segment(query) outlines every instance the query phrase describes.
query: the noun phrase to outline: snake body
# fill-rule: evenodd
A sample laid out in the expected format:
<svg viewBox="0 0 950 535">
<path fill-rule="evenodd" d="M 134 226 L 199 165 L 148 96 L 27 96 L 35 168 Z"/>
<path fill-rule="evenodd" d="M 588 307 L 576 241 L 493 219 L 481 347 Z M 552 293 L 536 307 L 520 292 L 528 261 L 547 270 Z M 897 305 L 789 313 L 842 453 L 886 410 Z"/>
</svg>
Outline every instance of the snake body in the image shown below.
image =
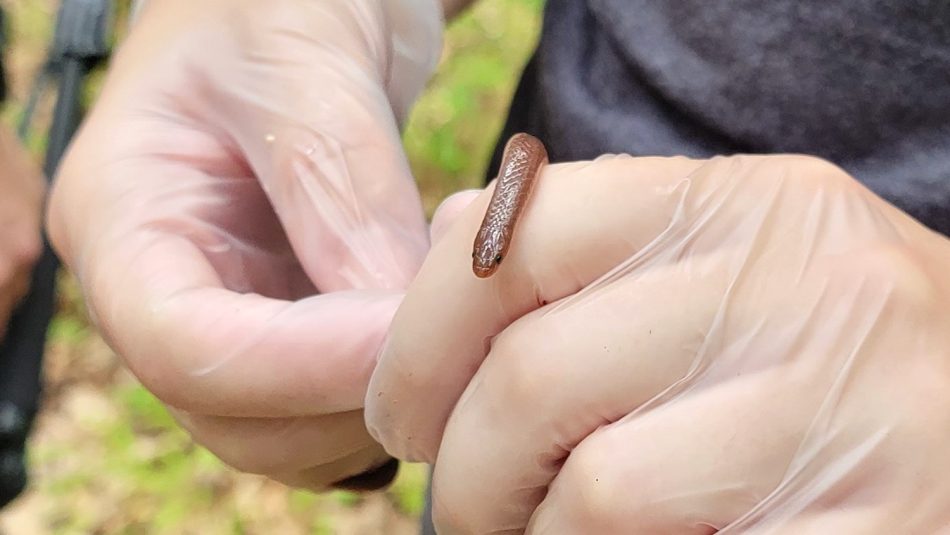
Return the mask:
<svg viewBox="0 0 950 535">
<path fill-rule="evenodd" d="M 508 251 L 516 225 L 527 203 L 538 177 L 541 168 L 549 159 L 544 145 L 536 138 L 524 133 L 518 133 L 511 137 L 505 148 L 495 189 L 475 239 L 473 251 L 473 273 L 480 278 L 486 278 L 495 273 Z"/>
</svg>

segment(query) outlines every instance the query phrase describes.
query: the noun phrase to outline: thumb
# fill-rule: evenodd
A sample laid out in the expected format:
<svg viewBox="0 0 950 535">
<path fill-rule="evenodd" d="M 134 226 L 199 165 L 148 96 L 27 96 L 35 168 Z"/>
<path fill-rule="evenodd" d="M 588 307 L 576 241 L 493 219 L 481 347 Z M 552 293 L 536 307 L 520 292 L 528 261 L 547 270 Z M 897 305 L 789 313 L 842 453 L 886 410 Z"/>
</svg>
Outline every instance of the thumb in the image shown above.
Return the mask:
<svg viewBox="0 0 950 535">
<path fill-rule="evenodd" d="M 393 106 L 390 69 L 409 67 L 392 63 L 396 38 L 387 22 L 391 17 L 381 1 L 286 2 L 282 9 L 256 10 L 264 20 L 253 20 L 250 39 L 242 33 L 235 73 L 216 72 L 217 86 L 226 92 L 221 121 L 236 140 L 268 195 L 305 270 L 321 291 L 371 287 L 402 288 L 415 276 L 429 243 L 422 205 L 402 147 Z"/>
</svg>

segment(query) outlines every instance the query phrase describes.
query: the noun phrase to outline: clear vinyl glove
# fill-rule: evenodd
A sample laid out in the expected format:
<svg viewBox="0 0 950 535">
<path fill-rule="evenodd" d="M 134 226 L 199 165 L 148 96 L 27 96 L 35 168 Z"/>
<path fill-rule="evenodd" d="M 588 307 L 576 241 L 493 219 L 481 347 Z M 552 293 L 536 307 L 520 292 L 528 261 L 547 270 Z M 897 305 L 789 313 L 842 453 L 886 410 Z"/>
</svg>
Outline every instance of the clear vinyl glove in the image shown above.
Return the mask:
<svg viewBox="0 0 950 535">
<path fill-rule="evenodd" d="M 404 290 L 428 250 L 428 230 L 418 194 L 400 143 L 398 125 L 434 68 L 441 46 L 442 17 L 437 0 L 164 0 L 146 3 L 115 60 L 99 99 L 68 155 L 53 192 L 49 221 L 54 245 L 81 283 L 94 323 L 143 384 L 165 402 L 195 439 L 237 469 L 263 474 L 292 485 L 317 489 L 385 464 L 389 459 L 365 430 L 361 408 L 381 341 Z"/>
<path fill-rule="evenodd" d="M 6 127 L 0 127 L 0 341 L 4 337 L 12 312 L 29 289 L 32 268 L 40 254 L 42 245 L 40 229 L 42 218 L 41 214 L 45 189 L 43 175 L 31 156 L 19 142 L 14 133 Z"/>
<path fill-rule="evenodd" d="M 782 155 L 722 157 L 709 160 L 616 157 L 545 167 L 503 264 L 491 279 L 477 279 L 471 271 L 471 247 L 490 195 L 486 191 L 464 208 L 466 198 L 456 197 L 438 214 L 433 249 L 398 310 L 367 394 L 367 425 L 392 455 L 434 463 L 434 516 L 441 533 L 808 534 L 948 533 L 950 510 L 950 242 L 877 197 L 837 167 L 815 158 Z"/>
</svg>

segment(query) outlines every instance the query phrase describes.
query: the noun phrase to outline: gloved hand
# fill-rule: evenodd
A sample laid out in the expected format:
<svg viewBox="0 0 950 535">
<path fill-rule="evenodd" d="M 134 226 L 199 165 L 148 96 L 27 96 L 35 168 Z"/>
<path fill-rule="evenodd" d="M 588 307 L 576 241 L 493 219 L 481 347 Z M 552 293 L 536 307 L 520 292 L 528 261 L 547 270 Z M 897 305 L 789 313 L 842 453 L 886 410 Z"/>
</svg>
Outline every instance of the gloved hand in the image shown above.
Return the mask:
<svg viewBox="0 0 950 535">
<path fill-rule="evenodd" d="M 193 437 L 232 466 L 314 490 L 375 467 L 389 459 L 364 429 L 361 407 L 381 339 L 404 290 L 428 248 L 428 232 L 417 191 L 400 144 L 398 125 L 434 67 L 440 48 L 442 24 L 438 0 L 277 0 L 166 0 L 146 4 L 114 61 L 100 98 L 68 154 L 54 188 L 49 221 L 53 243 L 82 286 L 94 323 L 143 384 L 165 402 Z"/>
<path fill-rule="evenodd" d="M 45 185 L 42 174 L 30 155 L 21 145 L 12 131 L 7 128 L 0 128 L 0 340 L 5 335 L 12 311 L 26 294 L 29 286 L 32 269 L 41 251 L 42 244 L 40 231 L 41 215 Z"/>
<path fill-rule="evenodd" d="M 471 273 L 471 247 L 490 192 L 478 196 L 451 225 L 440 215 L 433 227 L 443 229 L 398 311 L 368 391 L 366 411 L 369 428 L 393 456 L 434 462 L 434 516 L 441 533 L 717 533 L 936 533 L 950 525 L 950 272 L 950 242 L 881 200 L 835 166 L 813 158 L 784 155 L 703 160 L 617 157 L 545 168 L 503 264 L 491 279 L 478 279 Z"/>
</svg>

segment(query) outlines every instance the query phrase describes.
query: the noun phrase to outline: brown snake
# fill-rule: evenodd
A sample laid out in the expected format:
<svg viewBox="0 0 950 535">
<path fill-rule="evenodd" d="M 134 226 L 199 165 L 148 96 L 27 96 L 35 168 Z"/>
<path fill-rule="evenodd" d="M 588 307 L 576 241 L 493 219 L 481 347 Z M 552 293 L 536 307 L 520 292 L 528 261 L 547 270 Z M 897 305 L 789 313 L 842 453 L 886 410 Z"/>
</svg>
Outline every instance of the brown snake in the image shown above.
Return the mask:
<svg viewBox="0 0 950 535">
<path fill-rule="evenodd" d="M 548 162 L 547 152 L 543 144 L 536 138 L 524 133 L 517 133 L 506 144 L 497 182 L 485 215 L 474 242 L 473 256 L 473 273 L 480 278 L 486 278 L 494 274 L 505 257 L 511 242 L 513 232 L 533 189 L 542 166 Z"/>
</svg>

